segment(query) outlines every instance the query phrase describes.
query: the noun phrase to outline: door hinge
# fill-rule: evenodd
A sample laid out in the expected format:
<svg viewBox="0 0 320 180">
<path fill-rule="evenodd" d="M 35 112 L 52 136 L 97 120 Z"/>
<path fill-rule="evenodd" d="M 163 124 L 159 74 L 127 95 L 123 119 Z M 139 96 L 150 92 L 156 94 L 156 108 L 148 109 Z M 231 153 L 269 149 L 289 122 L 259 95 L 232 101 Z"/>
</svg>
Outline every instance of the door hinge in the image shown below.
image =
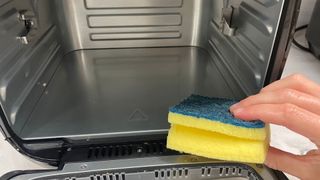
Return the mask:
<svg viewBox="0 0 320 180">
<path fill-rule="evenodd" d="M 32 38 L 36 35 L 37 25 L 37 21 L 35 17 L 35 14 L 31 11 L 25 10 L 21 10 L 23 11 L 20 11 L 18 16 L 19 20 L 20 21 L 24 24 L 25 28 L 24 29 L 17 37 L 18 41 L 19 39 L 22 44 L 29 44 L 32 40 Z"/>
<path fill-rule="evenodd" d="M 236 27 L 235 28 L 232 24 L 232 21 L 235 9 L 234 7 L 227 7 L 222 9 L 222 14 L 221 18 L 220 27 L 219 26 L 220 32 L 221 32 L 225 35 L 229 36 L 233 36 L 235 35 Z"/>
</svg>

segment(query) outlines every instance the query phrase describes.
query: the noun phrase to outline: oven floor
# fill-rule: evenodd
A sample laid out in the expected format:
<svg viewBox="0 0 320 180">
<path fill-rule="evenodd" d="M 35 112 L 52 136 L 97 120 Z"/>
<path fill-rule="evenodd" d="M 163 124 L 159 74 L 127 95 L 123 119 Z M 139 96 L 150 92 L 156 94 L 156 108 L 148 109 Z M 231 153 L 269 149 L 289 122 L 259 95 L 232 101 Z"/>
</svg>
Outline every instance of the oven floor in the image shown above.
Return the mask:
<svg viewBox="0 0 320 180">
<path fill-rule="evenodd" d="M 76 51 L 66 55 L 48 85 L 29 118 L 23 127 L 19 135 L 25 139 L 68 137 L 73 138 L 90 137 L 118 137 L 151 134 L 161 134 L 166 133 L 169 126 L 167 119 L 168 108 L 174 105 L 191 94 L 198 94 L 207 96 L 226 97 L 233 98 L 233 94 L 218 70 L 213 60 L 205 50 L 194 47 L 178 47 L 176 48 L 157 48 L 85 50 Z"/>
</svg>

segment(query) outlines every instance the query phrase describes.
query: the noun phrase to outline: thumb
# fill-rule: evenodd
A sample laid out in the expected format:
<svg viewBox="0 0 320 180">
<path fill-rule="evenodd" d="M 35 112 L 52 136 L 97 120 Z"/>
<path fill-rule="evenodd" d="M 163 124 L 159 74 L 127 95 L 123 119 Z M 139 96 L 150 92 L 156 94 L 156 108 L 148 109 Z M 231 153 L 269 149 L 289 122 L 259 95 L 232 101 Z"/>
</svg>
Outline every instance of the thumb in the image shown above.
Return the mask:
<svg viewBox="0 0 320 180">
<path fill-rule="evenodd" d="M 310 165 L 306 160 L 305 156 L 300 156 L 288 153 L 272 147 L 270 147 L 267 156 L 265 163 L 267 166 L 273 169 L 279 170 L 300 178 L 303 179 L 309 179 L 310 175 Z"/>
</svg>

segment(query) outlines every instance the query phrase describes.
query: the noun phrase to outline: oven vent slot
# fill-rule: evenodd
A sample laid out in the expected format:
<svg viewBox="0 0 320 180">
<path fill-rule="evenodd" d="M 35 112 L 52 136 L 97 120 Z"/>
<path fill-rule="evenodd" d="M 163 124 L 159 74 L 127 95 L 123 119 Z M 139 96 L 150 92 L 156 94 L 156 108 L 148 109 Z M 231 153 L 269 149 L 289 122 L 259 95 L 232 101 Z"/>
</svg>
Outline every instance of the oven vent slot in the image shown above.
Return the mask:
<svg viewBox="0 0 320 180">
<path fill-rule="evenodd" d="M 126 156 L 130 156 L 132 153 L 132 146 L 128 145 L 119 145 L 115 146 L 111 146 L 95 147 L 91 147 L 88 152 L 88 159 L 94 158 L 105 157 L 113 157 Z"/>
<path fill-rule="evenodd" d="M 104 146 L 90 147 L 87 154 L 87 158 L 90 159 L 107 158 L 124 157 L 136 155 L 159 155 L 165 152 L 166 148 L 164 143 L 153 142 L 151 143 L 131 144 L 127 145 L 112 145 Z"/>
<path fill-rule="evenodd" d="M 210 176 L 213 174 L 211 174 L 213 171 L 211 167 L 202 167 L 201 170 L 201 176 L 206 177 L 206 176 Z"/>
<path fill-rule="evenodd" d="M 77 178 L 75 177 L 69 177 L 67 178 L 63 179 L 65 180 L 77 180 Z"/>
<path fill-rule="evenodd" d="M 185 179 L 188 178 L 189 173 L 189 169 L 185 168 L 174 168 L 172 169 L 164 169 L 156 170 L 154 171 L 154 175 L 155 179 L 164 179 L 177 178 L 181 179 L 181 178 Z"/>
<path fill-rule="evenodd" d="M 90 180 L 126 180 L 126 175 L 123 173 L 108 173 L 106 174 L 98 175 L 90 176 Z"/>
<path fill-rule="evenodd" d="M 248 176 L 248 177 L 250 176 L 249 171 L 240 167 L 234 167 L 230 166 L 232 167 L 220 167 L 219 170 L 219 176 L 225 176 L 223 177 L 230 176 Z M 211 172 L 213 172 L 213 170 L 211 167 Z M 208 172 L 208 167 L 207 170 Z"/>
<path fill-rule="evenodd" d="M 76 162 L 90 160 L 90 161 L 95 160 L 100 160 L 107 159 L 109 160 L 114 159 L 133 158 L 153 156 L 160 156 L 177 155 L 181 153 L 173 151 L 166 148 L 166 140 L 157 140 L 155 141 L 145 141 L 125 143 L 111 144 L 93 144 L 89 146 L 82 146 L 71 148 L 66 147 L 61 161 L 65 163 Z"/>
<path fill-rule="evenodd" d="M 189 166 L 167 167 L 154 167 L 155 169 L 151 166 L 147 167 L 144 169 L 136 169 L 134 168 L 122 169 L 119 171 L 111 171 L 107 170 L 98 172 L 90 173 L 91 172 L 85 173 L 81 172 L 77 175 L 73 174 L 63 180 L 122 180 L 131 179 L 150 180 L 148 179 L 157 180 L 170 180 L 174 179 L 178 180 L 197 179 L 202 179 L 206 180 L 211 179 L 229 179 L 235 178 L 255 180 L 261 180 L 262 178 L 254 169 L 248 166 L 237 165 L 217 164 L 208 164 L 208 166 L 199 166 L 197 165 L 193 166 L 187 165 Z M 54 177 L 57 179 L 62 179 L 57 176 Z M 64 173 L 63 177 L 67 177 Z"/>
<path fill-rule="evenodd" d="M 107 173 L 105 174 L 99 174 L 83 177 L 70 177 L 63 179 L 66 180 L 78 180 L 78 178 L 81 179 L 95 180 L 126 180 L 126 174 L 124 173 Z"/>
</svg>

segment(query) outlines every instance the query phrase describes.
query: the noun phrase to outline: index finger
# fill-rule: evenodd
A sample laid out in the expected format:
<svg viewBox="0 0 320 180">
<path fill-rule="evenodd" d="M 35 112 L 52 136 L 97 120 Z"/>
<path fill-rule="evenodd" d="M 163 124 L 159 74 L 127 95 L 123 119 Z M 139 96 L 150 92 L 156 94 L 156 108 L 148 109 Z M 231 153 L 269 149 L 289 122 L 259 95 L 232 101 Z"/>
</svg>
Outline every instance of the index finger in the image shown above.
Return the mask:
<svg viewBox="0 0 320 180">
<path fill-rule="evenodd" d="M 317 115 L 292 104 L 259 104 L 236 109 L 232 112 L 236 118 L 247 120 L 254 120 L 259 119 L 267 123 L 271 123 L 281 125 L 286 127 L 308 138 L 312 141 L 316 142 L 320 137 L 320 116 Z"/>
<path fill-rule="evenodd" d="M 292 89 L 303 92 L 304 93 L 320 98 L 320 85 L 312 81 L 304 76 L 299 74 L 294 74 L 296 75 L 292 75 L 285 78 L 277 81 L 265 87 L 261 90 L 262 93 L 265 92 L 275 91 L 281 89 Z"/>
</svg>

